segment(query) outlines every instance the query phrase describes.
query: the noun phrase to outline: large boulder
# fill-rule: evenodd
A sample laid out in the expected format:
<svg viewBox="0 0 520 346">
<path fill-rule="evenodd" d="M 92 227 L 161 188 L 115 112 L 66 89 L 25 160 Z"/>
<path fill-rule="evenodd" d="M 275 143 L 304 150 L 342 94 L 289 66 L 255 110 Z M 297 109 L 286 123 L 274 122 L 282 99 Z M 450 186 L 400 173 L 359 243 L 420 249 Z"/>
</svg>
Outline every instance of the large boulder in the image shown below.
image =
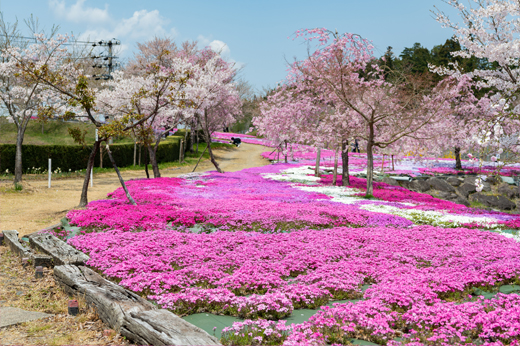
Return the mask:
<svg viewBox="0 0 520 346">
<path fill-rule="evenodd" d="M 486 180 L 486 183 L 488 183 L 492 185 L 495 185 L 501 183 L 502 180 L 500 178 L 500 180 L 498 179 L 494 176 L 488 176 Z"/>
<path fill-rule="evenodd" d="M 387 184 L 390 185 L 396 186 L 400 186 L 398 182 L 394 179 L 389 177 L 384 177 L 382 180 L 382 182 Z"/>
<path fill-rule="evenodd" d="M 463 183 L 458 178 L 454 177 L 448 177 L 446 180 L 446 182 L 455 187 L 459 186 Z"/>
<path fill-rule="evenodd" d="M 468 199 L 469 195 L 476 192 L 476 186 L 473 184 L 467 183 L 465 183 L 459 187 L 458 190 L 459 194 L 464 197 Z"/>
<path fill-rule="evenodd" d="M 427 181 L 430 186 L 430 188 L 436 190 L 446 192 L 450 192 L 454 193 L 455 191 L 454 187 L 445 181 L 437 178 L 431 178 Z"/>
<path fill-rule="evenodd" d="M 455 200 L 451 200 L 455 203 L 465 205 L 467 207 L 469 207 L 471 205 L 468 199 L 465 198 L 461 196 L 457 195 L 457 198 Z"/>
<path fill-rule="evenodd" d="M 471 184 L 475 186 L 475 184 L 477 177 L 475 176 L 466 176 L 464 180 L 465 185 L 466 183 Z M 488 182 L 486 177 L 486 181 L 483 182 L 483 191 L 487 192 L 491 191 L 491 184 Z"/>
<path fill-rule="evenodd" d="M 417 185 L 417 191 L 421 192 L 425 192 L 431 189 L 431 187 L 429 183 L 425 180 L 420 179 L 416 181 Z"/>
<path fill-rule="evenodd" d="M 449 192 L 448 192 L 441 191 L 437 193 L 436 196 L 438 198 L 446 200 L 451 200 L 449 201 L 455 200 L 458 196 L 457 194 Z"/>
<path fill-rule="evenodd" d="M 475 185 L 475 181 L 477 177 L 476 176 L 468 175 L 464 177 L 464 183 L 472 184 Z"/>
<path fill-rule="evenodd" d="M 417 182 L 418 181 L 398 181 L 398 184 L 402 187 L 412 191 L 417 191 L 419 190 L 419 186 Z"/>
<path fill-rule="evenodd" d="M 481 193 L 475 193 L 469 198 L 472 200 L 480 203 L 484 205 L 492 208 L 496 208 L 502 210 L 512 210 L 516 208 L 516 204 L 510 200 L 503 196 L 499 195 L 500 196 L 485 195 Z"/>
<path fill-rule="evenodd" d="M 498 188 L 498 193 L 510 199 L 519 197 L 519 192 L 517 187 L 516 186 L 512 186 L 506 183 L 502 183 Z"/>
</svg>

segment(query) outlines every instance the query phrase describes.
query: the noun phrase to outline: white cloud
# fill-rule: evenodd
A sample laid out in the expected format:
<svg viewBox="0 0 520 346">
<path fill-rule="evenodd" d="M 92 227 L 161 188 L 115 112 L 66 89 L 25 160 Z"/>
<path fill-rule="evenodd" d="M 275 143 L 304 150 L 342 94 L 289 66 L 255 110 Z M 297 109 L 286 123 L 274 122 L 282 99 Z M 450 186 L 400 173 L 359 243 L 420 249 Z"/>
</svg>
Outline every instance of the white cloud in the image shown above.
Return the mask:
<svg viewBox="0 0 520 346">
<path fill-rule="evenodd" d="M 174 27 L 168 28 L 169 20 L 160 15 L 158 10 L 149 11 L 144 9 L 134 12 L 132 16 L 128 18 L 114 19 L 109 13 L 107 4 L 105 4 L 104 9 L 84 6 L 85 0 L 78 0 L 70 6 L 67 6 L 66 0 L 49 0 L 49 6 L 58 17 L 74 23 L 85 23 L 85 28 L 79 36 L 79 40 L 92 40 L 90 41 L 105 40 L 115 38 L 120 39 L 123 43 L 121 51 L 125 51 L 137 40 L 142 41 L 150 39 L 156 36 L 168 36 L 173 37 L 177 36 L 177 32 Z"/>
<path fill-rule="evenodd" d="M 108 4 L 105 4 L 104 9 L 88 7 L 84 7 L 85 0 L 77 0 L 77 2 L 69 7 L 67 7 L 65 1 L 53 0 L 49 0 L 49 5 L 50 7 L 58 17 L 64 18 L 68 21 L 76 23 L 86 22 L 87 23 L 97 24 L 106 23 L 110 21 L 111 19 L 108 12 Z"/>
<path fill-rule="evenodd" d="M 213 40 L 213 41 L 209 43 L 209 45 L 213 51 L 214 51 L 222 56 L 227 57 L 231 56 L 230 55 L 230 50 L 226 43 L 222 42 L 224 41 L 217 40 Z"/>
</svg>

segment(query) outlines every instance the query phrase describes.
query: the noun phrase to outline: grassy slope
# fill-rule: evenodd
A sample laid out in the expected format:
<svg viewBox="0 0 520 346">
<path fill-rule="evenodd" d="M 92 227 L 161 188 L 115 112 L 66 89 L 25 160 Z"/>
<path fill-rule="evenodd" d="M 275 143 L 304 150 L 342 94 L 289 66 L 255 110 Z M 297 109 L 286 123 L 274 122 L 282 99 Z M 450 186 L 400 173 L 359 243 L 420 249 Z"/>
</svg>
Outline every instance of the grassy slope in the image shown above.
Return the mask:
<svg viewBox="0 0 520 346">
<path fill-rule="evenodd" d="M 32 120 L 31 120 L 28 125 L 24 138 L 23 144 L 30 145 L 75 145 L 73 138 L 68 133 L 68 128 L 74 128 L 79 127 L 82 131 L 87 130 L 86 138 L 87 142 L 93 142 L 95 138 L 95 126 L 89 123 L 66 122 L 58 121 L 49 121 L 43 125 L 43 135 L 42 132 L 42 123 Z M 17 133 L 15 124 L 8 123 L 6 117 L 0 117 L 0 144 L 16 144 Z M 132 143 L 131 138 L 122 138 L 124 139 L 113 141 L 116 143 Z"/>
</svg>

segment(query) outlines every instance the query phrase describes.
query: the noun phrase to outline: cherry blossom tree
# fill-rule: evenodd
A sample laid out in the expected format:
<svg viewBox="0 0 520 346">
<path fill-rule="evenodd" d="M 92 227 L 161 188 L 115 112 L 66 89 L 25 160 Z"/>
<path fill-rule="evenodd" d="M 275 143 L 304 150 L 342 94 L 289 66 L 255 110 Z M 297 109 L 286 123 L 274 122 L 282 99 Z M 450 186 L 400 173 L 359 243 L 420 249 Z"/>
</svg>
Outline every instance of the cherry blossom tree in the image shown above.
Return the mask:
<svg viewBox="0 0 520 346">
<path fill-rule="evenodd" d="M 55 55 L 59 53 L 59 47 L 60 37 L 56 40 L 46 38 L 41 34 L 34 33 L 34 41 L 31 45 L 26 39 L 22 39 L 16 25 L 10 25 L 0 18 L 0 100 L 9 117 L 9 121 L 15 124 L 17 131 L 15 158 L 14 184 L 21 182 L 23 170 L 22 161 L 22 149 L 25 132 L 31 118 L 43 118 L 52 116 L 59 112 L 64 111 L 63 105 L 49 93 L 48 87 L 40 81 L 33 82 L 20 67 L 19 61 L 37 66 L 41 66 L 53 59 Z M 55 34 L 56 28 L 52 28 L 51 37 Z"/>
<path fill-rule="evenodd" d="M 518 136 L 520 105 L 517 99 L 520 89 L 520 36 L 520 2 L 511 0 L 471 0 L 464 2 L 457 0 L 448 0 L 444 2 L 458 11 L 458 16 L 455 20 L 438 8 L 433 11 L 438 22 L 454 31 L 454 37 L 463 49 L 451 55 L 466 58 L 474 57 L 487 60 L 488 64 L 483 68 L 466 73 L 457 63 L 452 63 L 447 66 L 431 66 L 432 70 L 442 75 L 450 75 L 458 79 L 470 77 L 475 81 L 477 87 L 489 90 L 489 110 L 484 112 L 485 118 L 474 132 L 473 137 L 480 137 L 473 144 L 478 146 L 483 143 L 489 145 L 489 138 L 500 128 L 502 140 L 498 139 L 493 142 L 509 153 L 509 157 L 514 156 L 518 159 L 520 140 L 515 140 Z"/>
<path fill-rule="evenodd" d="M 430 124 L 436 123 L 440 118 L 452 113 L 451 101 L 457 94 L 459 87 L 453 79 L 445 79 L 430 91 L 422 85 L 422 81 L 404 76 L 400 79 L 391 82 L 386 81 L 384 71 L 375 64 L 372 52 L 372 45 L 365 39 L 350 33 L 340 34 L 319 28 L 296 31 L 296 37 L 304 37 L 309 43 L 309 53 L 307 59 L 293 62 L 291 74 L 304 76 L 308 84 L 313 86 L 317 93 L 324 94 L 341 109 L 352 118 L 351 123 L 357 130 L 356 135 L 366 143 L 367 159 L 367 196 L 372 196 L 373 186 L 373 158 L 374 148 L 384 148 L 406 137 L 420 138 L 420 130 Z M 312 53 L 310 45 L 317 42 Z"/>
<path fill-rule="evenodd" d="M 115 135 L 121 135 L 155 117 L 165 104 L 171 105 L 184 98 L 178 93 L 189 77 L 189 69 L 191 65 L 184 59 L 179 59 L 179 66 L 167 69 L 151 64 L 146 74 L 142 76 L 134 76 L 128 79 L 119 78 L 114 82 L 110 81 L 104 88 L 100 89 L 92 86 L 89 76 L 85 72 L 83 65 L 73 58 L 72 53 L 64 47 L 69 38 L 65 36 L 59 36 L 56 43 L 52 42 L 55 55 L 41 63 L 23 59 L 15 50 L 8 50 L 9 58 L 16 61 L 18 67 L 25 77 L 33 83 L 37 82 L 45 85 L 56 99 L 67 107 L 67 111 L 59 113 L 65 117 L 74 117 L 80 120 L 92 122 L 99 131 L 99 138 L 95 142 L 89 158 L 79 206 L 85 206 L 88 202 L 87 198 L 88 184 L 94 161 L 95 154 L 99 148 L 100 143 Z M 112 163 L 130 203 L 135 204 L 124 182 L 107 145 L 107 153 Z M 103 121 L 96 115 L 99 110 L 112 117 L 110 122 Z"/>
<path fill-rule="evenodd" d="M 225 127 L 234 122 L 241 114 L 241 107 L 242 103 L 233 80 L 237 74 L 234 65 L 223 60 L 219 55 L 207 48 L 197 54 L 194 61 L 195 67 L 194 72 L 189 81 L 186 93 L 188 98 L 193 102 L 192 108 L 188 110 L 202 128 L 203 135 L 206 142 L 211 161 L 218 172 L 222 173 L 211 148 L 211 135 L 212 133 Z M 189 118 L 191 114 L 186 114 L 184 118 Z"/>
</svg>

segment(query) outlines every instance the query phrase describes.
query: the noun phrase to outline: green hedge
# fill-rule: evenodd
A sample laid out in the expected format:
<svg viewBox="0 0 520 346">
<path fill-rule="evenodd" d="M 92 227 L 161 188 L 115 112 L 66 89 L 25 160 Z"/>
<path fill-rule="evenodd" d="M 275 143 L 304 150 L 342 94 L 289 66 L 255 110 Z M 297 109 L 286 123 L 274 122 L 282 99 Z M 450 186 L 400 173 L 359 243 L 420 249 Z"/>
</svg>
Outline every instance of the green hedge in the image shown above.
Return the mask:
<svg viewBox="0 0 520 346">
<path fill-rule="evenodd" d="M 24 173 L 35 168 L 39 168 L 43 171 L 48 169 L 48 159 L 52 158 L 52 170 L 60 168 L 62 172 L 81 170 L 86 168 L 92 146 L 84 148 L 79 145 L 23 145 L 22 152 L 22 163 Z M 179 150 L 180 140 L 184 137 L 176 136 L 170 136 L 167 140 L 159 144 L 157 155 L 158 162 L 172 162 L 179 159 Z M 134 143 L 128 144 L 111 144 L 110 148 L 117 165 L 121 167 L 129 166 L 133 165 L 134 149 Z M 2 144 L 0 147 L 0 173 L 4 173 L 7 169 L 11 172 L 14 172 L 16 146 L 13 144 Z M 103 167 L 112 167 L 105 149 L 103 151 Z M 144 146 L 141 153 L 141 163 L 144 165 L 145 151 Z M 99 151 L 95 159 L 95 166 L 99 168 Z M 139 152 L 139 145 L 137 149 Z"/>
</svg>

